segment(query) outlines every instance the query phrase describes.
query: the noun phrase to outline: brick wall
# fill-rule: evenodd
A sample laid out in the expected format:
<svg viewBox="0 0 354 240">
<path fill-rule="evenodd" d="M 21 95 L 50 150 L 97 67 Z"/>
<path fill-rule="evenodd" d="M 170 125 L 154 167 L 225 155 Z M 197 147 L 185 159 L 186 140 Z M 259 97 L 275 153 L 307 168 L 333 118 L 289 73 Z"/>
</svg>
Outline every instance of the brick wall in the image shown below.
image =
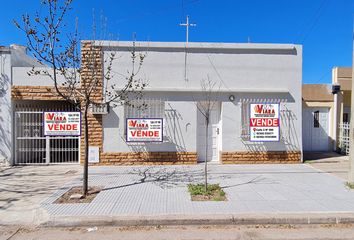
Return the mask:
<svg viewBox="0 0 354 240">
<path fill-rule="evenodd" d="M 224 164 L 253 164 L 274 163 L 301 163 L 301 151 L 277 151 L 257 152 L 237 151 L 235 152 L 221 152 L 221 162 Z"/>
<path fill-rule="evenodd" d="M 11 93 L 13 101 L 14 100 L 63 100 L 56 92 L 54 87 L 52 86 L 12 86 Z"/>
<path fill-rule="evenodd" d="M 114 152 L 112 153 L 101 153 L 101 164 L 106 165 L 156 165 L 154 164 L 161 165 L 186 164 L 197 164 L 197 152 L 135 152 L 137 153 L 131 152 L 122 152 L 120 153 Z"/>
<path fill-rule="evenodd" d="M 91 95 L 91 99 L 96 102 L 101 102 L 103 98 L 103 55 L 101 47 L 97 46 L 92 46 L 92 43 L 89 41 L 83 41 L 81 47 L 82 68 L 81 71 L 81 83 L 87 89 L 93 86 L 93 92 Z M 100 156 L 102 150 L 103 142 L 102 115 L 94 115 L 88 112 L 88 120 L 89 130 L 88 128 L 89 137 L 88 141 L 90 146 L 98 146 L 100 149 Z M 82 165 L 85 157 L 85 141 L 84 134 L 82 134 L 81 137 L 81 151 L 80 158 Z M 83 120 L 82 123 L 82 133 L 84 132 L 85 128 Z M 81 105 L 82 109 L 84 109 L 85 103 L 84 100 Z"/>
</svg>

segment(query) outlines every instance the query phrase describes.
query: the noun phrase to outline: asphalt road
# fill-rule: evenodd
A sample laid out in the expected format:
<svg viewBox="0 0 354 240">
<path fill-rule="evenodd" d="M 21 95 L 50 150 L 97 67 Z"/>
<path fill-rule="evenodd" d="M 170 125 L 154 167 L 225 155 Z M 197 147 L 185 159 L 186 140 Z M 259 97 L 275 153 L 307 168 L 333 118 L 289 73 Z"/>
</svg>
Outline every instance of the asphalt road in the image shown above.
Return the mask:
<svg viewBox="0 0 354 240">
<path fill-rule="evenodd" d="M 88 240 L 95 239 L 103 239 L 108 240 L 112 239 L 139 240 L 147 240 L 151 239 L 155 240 L 166 239 L 172 240 L 177 239 L 194 240 L 201 239 L 205 240 L 214 239 L 229 239 L 256 240 L 260 239 L 265 240 L 296 240 L 336 239 L 341 240 L 354 239 L 354 224 L 340 224 L 338 225 L 308 225 L 304 226 L 280 225 L 235 226 L 199 226 L 157 227 L 102 227 L 96 228 L 94 227 L 80 228 L 22 228 L 13 226 L 9 227 L 0 227 L 0 240 L 6 240 L 35 239 L 37 240 L 44 239 L 48 240 L 53 239 L 69 240 L 82 239 Z"/>
</svg>

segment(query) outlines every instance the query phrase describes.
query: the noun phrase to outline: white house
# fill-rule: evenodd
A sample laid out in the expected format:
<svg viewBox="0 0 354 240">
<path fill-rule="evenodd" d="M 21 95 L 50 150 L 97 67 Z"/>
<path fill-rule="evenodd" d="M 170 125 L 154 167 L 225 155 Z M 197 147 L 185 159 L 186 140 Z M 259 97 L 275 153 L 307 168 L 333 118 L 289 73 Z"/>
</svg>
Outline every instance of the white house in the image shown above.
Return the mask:
<svg viewBox="0 0 354 240">
<path fill-rule="evenodd" d="M 148 83 L 143 92 L 143 100 L 134 100 L 136 104 L 143 103 L 148 106 L 142 110 L 126 105 L 111 108 L 107 114 L 93 114 L 90 120 L 90 141 L 91 153 L 99 154 L 91 160 L 97 164 L 193 164 L 206 159 L 218 163 L 297 163 L 302 161 L 302 49 L 300 45 L 286 44 L 189 43 L 187 49 L 184 43 L 159 42 L 135 42 L 135 51 L 146 55 L 138 76 Z M 80 141 L 77 137 L 48 137 L 43 136 L 41 111 L 66 111 L 70 110 L 52 90 L 51 80 L 27 76 L 28 67 L 12 67 L 13 74 L 11 90 L 12 109 L 7 112 L 14 112 L 13 131 L 13 164 L 42 163 L 79 161 Z M 107 59 L 113 51 L 116 56 L 111 69 L 114 76 L 109 84 L 123 85 L 120 76 L 132 68 L 131 58 L 132 42 L 93 41 L 84 41 L 83 45 L 94 44 L 101 52 L 103 72 L 107 70 Z M 142 133 L 145 127 L 135 128 L 126 119 L 154 126 L 159 131 L 156 136 L 147 136 Z M 208 100 L 212 100 L 209 129 L 206 129 L 205 118 L 198 106 L 202 106 Z M 201 84 L 202 80 L 208 79 L 216 84 L 208 98 Z M 35 127 L 25 129 L 21 126 L 30 121 Z M 110 85 L 104 85 L 102 91 Z M 61 147 L 64 153 L 59 154 Z M 207 147 L 209 154 L 204 153 Z M 132 132 L 139 129 L 139 133 Z"/>
</svg>

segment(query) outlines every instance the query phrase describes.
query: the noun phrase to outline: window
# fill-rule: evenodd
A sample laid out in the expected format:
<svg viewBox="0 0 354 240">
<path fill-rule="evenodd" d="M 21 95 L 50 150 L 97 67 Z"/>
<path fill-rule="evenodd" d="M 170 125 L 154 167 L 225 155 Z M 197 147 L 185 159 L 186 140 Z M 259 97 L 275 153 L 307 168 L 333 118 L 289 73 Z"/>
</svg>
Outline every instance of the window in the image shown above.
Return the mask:
<svg viewBox="0 0 354 240">
<path fill-rule="evenodd" d="M 242 103 L 241 104 L 241 139 L 246 141 L 250 139 L 250 104 L 245 102 L 244 102 Z"/>
<path fill-rule="evenodd" d="M 142 100 L 138 99 L 140 100 L 134 100 L 129 102 L 129 104 L 126 104 L 124 110 L 125 118 L 164 118 L 165 104 L 166 103 L 162 100 L 156 99 L 146 99 Z"/>
<path fill-rule="evenodd" d="M 348 123 L 349 121 L 349 114 L 347 113 L 343 113 L 343 123 Z"/>
<path fill-rule="evenodd" d="M 130 118 L 160 118 L 164 119 L 165 109 L 165 101 L 164 101 L 160 99 L 140 99 L 136 100 L 131 100 L 128 104 L 124 105 L 124 111 L 125 119 Z M 124 126 L 124 133 L 126 136 L 126 126 Z M 124 125 L 126 125 L 126 121 L 124 121 Z M 164 129 L 165 128 L 165 124 L 163 124 Z"/>
<path fill-rule="evenodd" d="M 320 126 L 319 121 L 319 111 L 315 111 L 313 117 L 314 115 L 314 128 L 319 128 L 319 124 Z"/>
</svg>

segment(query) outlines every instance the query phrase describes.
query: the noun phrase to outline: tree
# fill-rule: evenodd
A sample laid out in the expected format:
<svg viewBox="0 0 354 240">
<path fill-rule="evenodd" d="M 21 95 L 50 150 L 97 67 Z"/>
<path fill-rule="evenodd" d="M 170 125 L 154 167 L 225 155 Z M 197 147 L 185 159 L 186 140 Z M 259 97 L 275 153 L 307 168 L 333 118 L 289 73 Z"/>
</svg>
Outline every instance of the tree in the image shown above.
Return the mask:
<svg viewBox="0 0 354 240">
<path fill-rule="evenodd" d="M 112 65 L 115 58 L 115 52 L 110 53 L 105 59 L 100 58 L 101 50 L 100 41 L 95 41 L 94 37 L 96 34 L 95 24 L 92 26 L 94 35 L 92 40 L 83 42 L 80 49 L 80 40 L 77 28 L 77 22 L 75 30 L 70 33 L 66 33 L 67 27 L 65 23 L 65 18 L 70 10 L 73 0 L 59 1 L 61 0 L 42 0 L 42 11 L 46 14 L 40 15 L 37 11 L 33 17 L 27 14 L 23 15 L 21 24 L 14 19 L 15 26 L 24 32 L 26 36 L 28 49 L 33 56 L 39 63 L 43 64 L 43 68 L 33 68 L 28 74 L 32 76 L 41 75 L 49 77 L 53 82 L 55 91 L 61 98 L 74 106 L 77 110 L 82 112 L 84 124 L 84 160 L 83 183 L 83 195 L 86 196 L 88 189 L 88 154 L 89 144 L 88 117 L 90 106 L 110 106 L 114 107 L 121 104 L 128 104 L 133 99 L 142 97 L 142 91 L 146 85 L 143 80 L 137 77 L 146 55 L 141 53 L 137 54 L 135 50 L 135 44 L 133 44 L 131 53 L 132 65 L 132 70 L 124 74 L 119 75 L 124 81 L 119 87 L 111 81 L 116 78 L 112 71 Z M 102 83 L 105 87 L 101 98 L 97 96 L 97 92 L 103 88 Z M 101 69 L 104 64 L 106 69 Z"/>
<path fill-rule="evenodd" d="M 205 152 L 204 173 L 204 182 L 205 192 L 207 192 L 208 182 L 208 173 L 207 175 L 208 169 L 208 147 L 209 131 L 210 119 L 211 113 L 214 108 L 217 101 L 217 97 L 218 89 L 216 89 L 216 83 L 209 78 L 209 76 L 208 75 L 207 79 L 203 79 L 201 82 L 202 98 L 202 102 L 198 102 L 197 104 L 197 108 L 200 113 L 204 116 L 205 126 L 205 136 L 206 134 L 205 143 Z"/>
</svg>

